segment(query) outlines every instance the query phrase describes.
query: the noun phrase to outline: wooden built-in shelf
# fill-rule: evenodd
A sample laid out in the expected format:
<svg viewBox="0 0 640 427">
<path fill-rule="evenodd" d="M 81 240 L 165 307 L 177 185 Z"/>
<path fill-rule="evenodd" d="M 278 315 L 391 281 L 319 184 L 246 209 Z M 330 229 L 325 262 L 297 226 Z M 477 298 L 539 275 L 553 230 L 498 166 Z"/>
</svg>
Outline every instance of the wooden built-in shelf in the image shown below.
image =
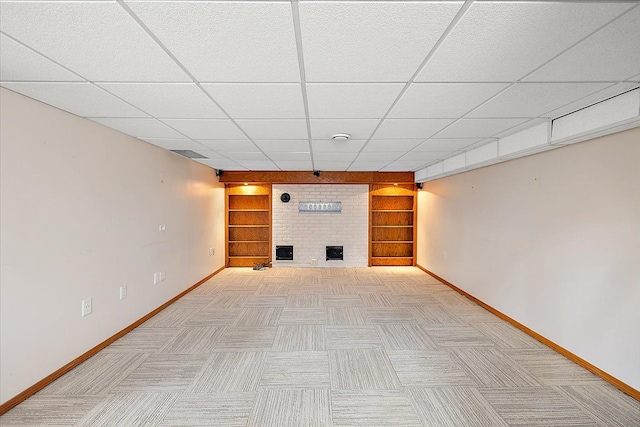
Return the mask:
<svg viewBox="0 0 640 427">
<path fill-rule="evenodd" d="M 257 264 L 271 261 L 271 184 L 240 185 L 234 184 L 226 184 L 226 196 L 227 255 L 226 266 L 231 267 L 251 267 Z"/>
<path fill-rule="evenodd" d="M 376 210 L 372 210 L 373 213 L 377 213 L 381 212 L 383 213 L 402 212 L 413 212 L 413 210 L 392 209 L 388 209 L 382 210 L 383 209 L 378 209 Z"/>
<path fill-rule="evenodd" d="M 413 225 L 372 225 L 373 228 L 413 228 Z"/>
<path fill-rule="evenodd" d="M 400 184 L 396 185 L 384 184 L 370 184 L 370 199 L 369 262 L 370 266 L 410 266 L 415 265 L 415 228 L 416 208 L 415 185 L 411 184 Z"/>
</svg>

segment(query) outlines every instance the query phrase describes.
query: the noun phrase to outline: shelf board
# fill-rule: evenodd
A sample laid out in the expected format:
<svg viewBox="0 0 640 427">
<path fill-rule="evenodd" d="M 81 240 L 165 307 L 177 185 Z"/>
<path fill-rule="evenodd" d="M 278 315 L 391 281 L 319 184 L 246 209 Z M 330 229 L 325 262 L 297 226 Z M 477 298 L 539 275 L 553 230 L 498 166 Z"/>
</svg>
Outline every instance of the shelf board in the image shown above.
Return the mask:
<svg viewBox="0 0 640 427">
<path fill-rule="evenodd" d="M 396 209 L 375 209 L 377 210 L 372 210 L 372 212 L 377 213 L 389 213 L 408 212 L 413 212 L 413 210 L 412 209 L 408 210 Z"/>
<path fill-rule="evenodd" d="M 413 228 L 413 225 L 372 225 L 373 228 Z"/>
<path fill-rule="evenodd" d="M 231 225 L 231 224 L 227 227 L 234 228 L 267 228 L 269 227 L 268 223 L 267 225 L 262 224 L 250 225 Z"/>
<path fill-rule="evenodd" d="M 231 255 L 227 258 L 241 259 L 256 258 L 268 258 L 268 255 L 251 255 L 235 256 Z"/>
<path fill-rule="evenodd" d="M 375 259 L 388 259 L 392 258 L 397 259 L 413 259 L 413 256 L 405 256 L 407 257 L 401 256 L 373 256 L 370 258 Z"/>
<path fill-rule="evenodd" d="M 267 240 L 229 240 L 229 243 L 269 243 L 269 241 Z"/>
<path fill-rule="evenodd" d="M 230 209 L 227 211 L 232 212 L 269 212 L 269 209 Z"/>
<path fill-rule="evenodd" d="M 376 241 L 372 241 L 372 243 L 376 243 L 381 244 L 379 243 L 386 244 L 413 244 L 413 241 L 411 240 L 397 241 L 399 240 L 387 240 L 383 241 L 380 240 Z"/>
</svg>

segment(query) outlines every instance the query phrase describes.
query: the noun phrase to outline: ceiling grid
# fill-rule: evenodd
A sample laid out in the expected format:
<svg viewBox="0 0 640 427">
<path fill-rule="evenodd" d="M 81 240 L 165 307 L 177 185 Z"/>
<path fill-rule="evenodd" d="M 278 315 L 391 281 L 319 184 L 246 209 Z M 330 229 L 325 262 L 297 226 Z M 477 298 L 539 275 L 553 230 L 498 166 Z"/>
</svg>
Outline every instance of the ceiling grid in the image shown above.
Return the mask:
<svg viewBox="0 0 640 427">
<path fill-rule="evenodd" d="M 220 170 L 418 171 L 507 137 L 640 86 L 640 1 L 388 1 L 335 0 L 213 1 L 198 2 L 121 0 L 60 2 L 0 0 L 0 85 L 168 150 L 191 150 L 207 158 L 193 160 Z M 331 140 L 335 133 L 350 133 L 348 141 Z"/>
</svg>

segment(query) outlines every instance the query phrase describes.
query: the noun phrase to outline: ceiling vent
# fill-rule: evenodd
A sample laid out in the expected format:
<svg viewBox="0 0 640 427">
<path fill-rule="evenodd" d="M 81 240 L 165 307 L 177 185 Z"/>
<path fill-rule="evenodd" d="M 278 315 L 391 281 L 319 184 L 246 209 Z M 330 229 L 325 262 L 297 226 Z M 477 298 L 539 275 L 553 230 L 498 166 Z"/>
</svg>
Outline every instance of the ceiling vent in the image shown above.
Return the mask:
<svg viewBox="0 0 640 427">
<path fill-rule="evenodd" d="M 208 158 L 194 151 L 190 150 L 169 150 L 171 151 L 178 154 L 188 158 L 195 159 L 206 159 Z"/>
<path fill-rule="evenodd" d="M 347 133 L 338 133 L 333 135 L 332 136 L 332 140 L 337 141 L 347 141 L 349 138 L 350 140 L 351 135 Z"/>
</svg>

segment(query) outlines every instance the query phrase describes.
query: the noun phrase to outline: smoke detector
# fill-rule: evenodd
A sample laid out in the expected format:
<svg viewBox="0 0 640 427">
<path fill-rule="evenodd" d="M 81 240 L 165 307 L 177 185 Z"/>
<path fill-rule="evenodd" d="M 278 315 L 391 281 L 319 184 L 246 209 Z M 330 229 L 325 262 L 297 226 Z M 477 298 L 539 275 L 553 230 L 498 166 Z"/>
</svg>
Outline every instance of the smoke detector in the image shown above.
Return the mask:
<svg viewBox="0 0 640 427">
<path fill-rule="evenodd" d="M 350 140 L 351 135 L 347 133 L 338 133 L 333 135 L 332 136 L 332 140 L 337 141 L 347 141 L 349 138 Z"/>
</svg>

